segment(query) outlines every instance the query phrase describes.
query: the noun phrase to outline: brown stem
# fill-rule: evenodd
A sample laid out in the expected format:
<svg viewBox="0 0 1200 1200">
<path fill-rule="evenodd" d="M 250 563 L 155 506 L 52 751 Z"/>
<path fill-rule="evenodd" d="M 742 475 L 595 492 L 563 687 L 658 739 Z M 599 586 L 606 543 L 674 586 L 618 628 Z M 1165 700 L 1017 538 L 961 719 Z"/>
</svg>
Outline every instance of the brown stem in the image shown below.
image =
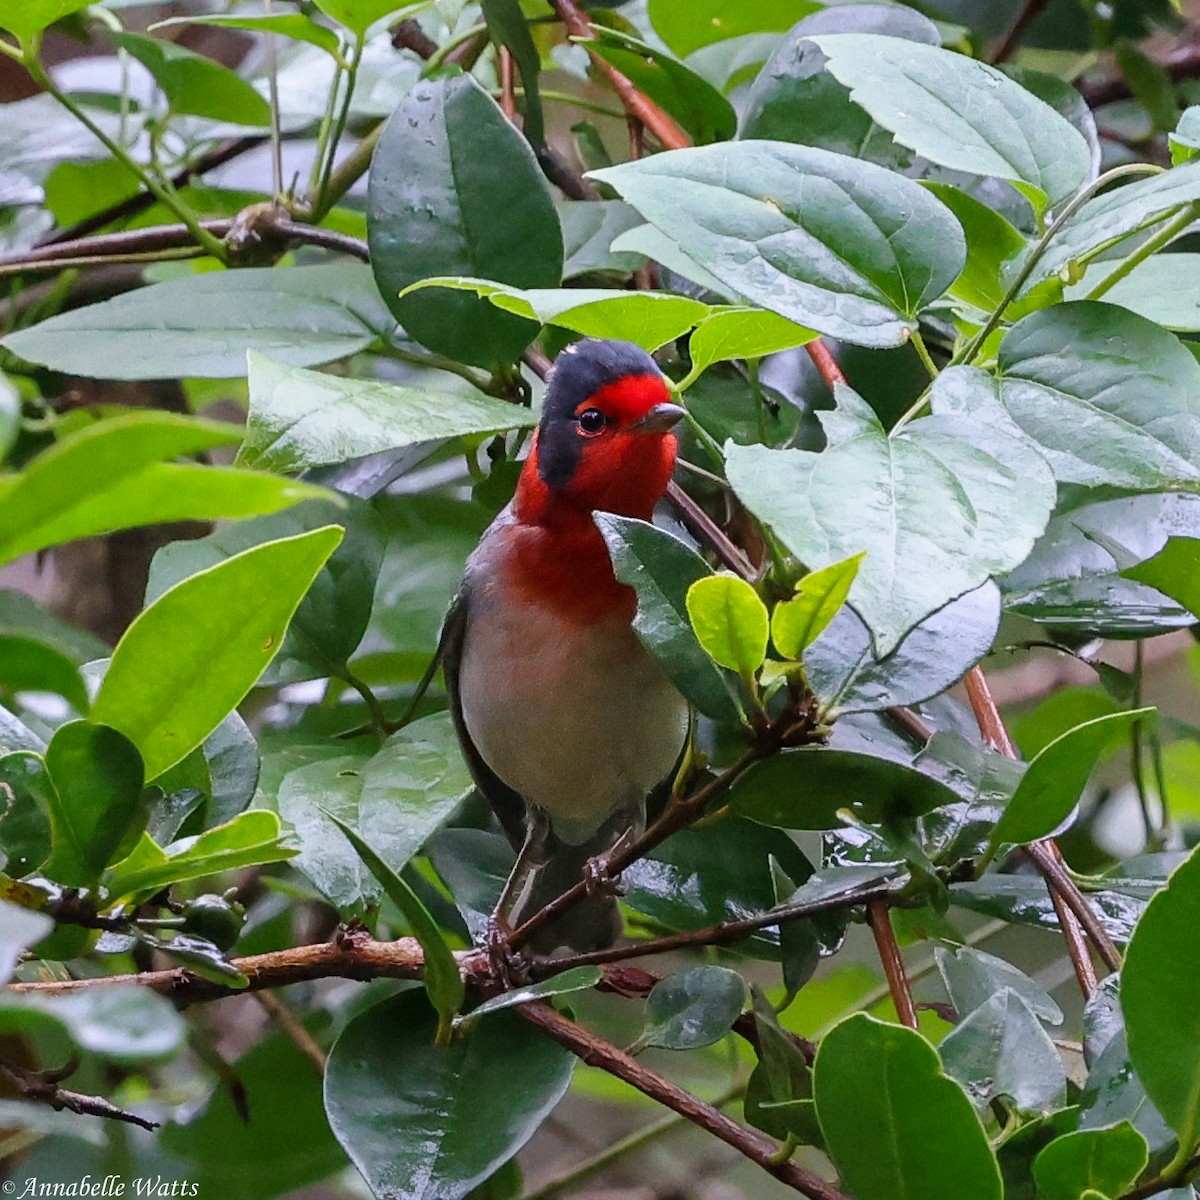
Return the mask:
<svg viewBox="0 0 1200 1200">
<path fill-rule="evenodd" d="M 1046 8 L 1047 0 L 1028 0 L 991 58 L 992 64 L 999 64 L 1008 60 L 1018 47 L 1025 32 L 1029 26 Z"/>
<path fill-rule="evenodd" d="M 515 98 L 514 64 L 511 52 L 507 46 L 501 46 L 499 52 L 501 95 L 501 109 L 509 122 L 516 124 L 517 110 Z"/>
<path fill-rule="evenodd" d="M 255 998 L 277 1026 L 312 1064 L 320 1077 L 324 1076 L 327 1057 L 320 1046 L 297 1016 L 274 992 L 264 990 L 256 993 Z"/>
<path fill-rule="evenodd" d="M 77 1092 L 59 1086 L 58 1079 L 63 1077 L 62 1073 L 36 1072 L 0 1059 L 0 1073 L 8 1078 L 23 1097 L 35 1102 L 45 1104 L 57 1111 L 68 1110 L 79 1115 L 89 1115 L 129 1123 L 151 1131 L 158 1128 L 158 1124 L 114 1105 L 101 1097 Z"/>
<path fill-rule="evenodd" d="M 729 1145 L 784 1183 L 814 1200 L 850 1200 L 843 1192 L 812 1172 L 789 1160 L 780 1160 L 777 1145 L 762 1134 L 743 1126 L 645 1066 L 617 1047 L 584 1029 L 543 1001 L 520 1006 L 520 1013 L 589 1065 L 599 1067 L 684 1117 Z"/>
<path fill-rule="evenodd" d="M 438 48 L 437 43 L 426 35 L 418 23 L 411 18 L 399 23 L 392 31 L 392 45 L 398 49 L 408 49 L 425 61 L 436 53 Z"/>
<path fill-rule="evenodd" d="M 672 480 L 668 485 L 667 498 L 685 526 L 701 541 L 708 545 L 726 566 L 745 579 L 753 579 L 756 573 L 753 565 L 717 524 L 684 489 Z"/>
<path fill-rule="evenodd" d="M 847 379 L 823 340 L 816 339 L 806 344 L 805 348 L 822 378 L 832 391 L 837 384 L 847 384 Z"/>
<path fill-rule="evenodd" d="M 901 1022 L 915 1031 L 918 1027 L 918 1020 L 909 983 L 901 954 L 890 919 L 889 907 L 885 898 L 871 900 L 867 905 L 868 919 L 897 1013 Z"/>
<path fill-rule="evenodd" d="M 1097 984 L 1096 974 L 1084 935 L 1086 931 L 1104 960 L 1114 970 L 1119 968 L 1119 954 L 1094 912 L 1062 864 L 1061 856 L 1053 839 L 1045 839 L 1024 848 L 1045 877 L 1081 990 L 1085 996 L 1090 996 Z M 983 738 L 1007 757 L 1015 759 L 1019 756 L 1001 717 L 981 668 L 975 665 L 965 678 L 968 697 Z"/>
<path fill-rule="evenodd" d="M 1155 1177 L 1123 1194 L 1119 1200 L 1144 1200 L 1159 1193 L 1186 1185 L 1194 1172 L 1200 1167 L 1200 1154 L 1196 1154 L 1185 1163 L 1182 1169 L 1168 1178 Z"/>
</svg>

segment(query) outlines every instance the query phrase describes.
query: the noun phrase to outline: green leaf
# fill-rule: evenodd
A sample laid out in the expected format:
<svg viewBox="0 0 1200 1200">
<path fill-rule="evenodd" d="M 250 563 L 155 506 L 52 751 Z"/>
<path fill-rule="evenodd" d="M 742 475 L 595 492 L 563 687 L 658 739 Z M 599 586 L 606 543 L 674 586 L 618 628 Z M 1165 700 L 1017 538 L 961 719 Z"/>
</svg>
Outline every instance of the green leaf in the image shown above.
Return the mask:
<svg viewBox="0 0 1200 1200">
<path fill-rule="evenodd" d="M 979 586 L 992 574 L 1013 568 L 1026 557 L 1047 522 L 1055 500 L 1054 482 L 1040 454 L 1021 436 L 996 427 L 992 414 L 1000 410 L 986 389 L 975 389 L 970 412 L 943 412 L 936 392 L 934 415 L 917 420 L 888 435 L 867 403 L 845 387 L 837 388 L 838 410 L 819 414 L 829 442 L 823 453 L 727 444 L 727 475 L 739 497 L 809 568 L 818 569 L 865 550 L 866 554 L 850 592 L 850 602 L 873 632 L 876 652 L 882 657 L 892 652 L 911 628 L 952 599 Z"/>
<path fill-rule="evenodd" d="M 728 140 L 733 137 L 737 123 L 736 113 L 726 97 L 709 82 L 676 58 L 626 33 L 602 25 L 594 27 L 596 36 L 589 40 L 588 49 L 615 67 L 630 80 L 636 88 L 660 106 L 690 134 L 695 143 L 701 145 Z"/>
<path fill-rule="evenodd" d="M 717 720 L 738 722 L 743 718 L 729 680 L 700 646 L 687 618 L 686 597 L 690 585 L 710 575 L 710 569 L 702 558 L 680 540 L 642 521 L 598 512 L 594 519 L 612 555 L 616 579 L 634 588 L 639 600 L 632 628 L 687 700 L 703 713 Z"/>
<path fill-rule="evenodd" d="M 449 277 L 438 277 L 420 281 L 406 289 L 403 295 L 407 296 L 427 288 L 442 288 L 473 293 L 488 300 L 502 310 L 543 324 L 560 326 L 590 337 L 611 338 L 630 341 L 652 351 L 675 339 L 704 319 L 711 311 L 708 305 L 687 297 L 659 292 L 575 288 L 522 290 L 485 280 Z"/>
<path fill-rule="evenodd" d="M 562 278 L 567 279 L 593 271 L 612 271 L 628 274 L 644 264 L 644 255 L 615 252 L 611 247 L 618 236 L 642 224 L 642 218 L 632 207 L 616 200 L 572 201 L 559 204 L 557 210 L 563 232 L 565 258 Z"/>
<path fill-rule="evenodd" d="M 999 177 L 1011 181 L 1040 211 L 1069 197 L 1088 179 L 1092 154 L 1084 138 L 1052 108 L 996 68 L 957 53 L 905 39 L 860 33 L 815 35 L 811 38 L 828 58 L 827 70 L 851 90 L 851 98 L 902 143 L 932 162 L 975 175 Z"/>
<path fill-rule="evenodd" d="M 419 3 L 399 3 L 395 0 L 315 0 L 316 8 L 356 34 L 362 34 L 372 25 L 386 16 L 394 14 L 397 22 L 403 17 L 417 12 L 429 6 L 427 0 Z"/>
<path fill-rule="evenodd" d="M 148 32 L 184 25 L 194 25 L 238 29 L 252 33 L 272 34 L 311 44 L 323 50 L 337 61 L 342 61 L 342 46 L 335 33 L 301 13 L 277 13 L 279 14 L 233 16 L 206 14 L 177 17 L 157 22 L 149 27 Z"/>
<path fill-rule="evenodd" d="M 372 267 L 381 293 L 410 336 L 433 350 L 460 361 L 491 368 L 513 362 L 537 333 L 532 322 L 498 311 L 485 301 L 457 294 L 398 297 L 413 282 L 433 276 L 458 275 L 489 279 L 523 288 L 556 287 L 562 278 L 563 242 L 549 190 L 529 146 L 474 79 L 465 75 L 419 82 L 389 120 L 375 150 L 369 183 L 368 228 Z"/>
<path fill-rule="evenodd" d="M 334 814 L 324 810 L 324 815 L 339 829 L 380 884 L 388 897 L 402 913 L 424 953 L 424 981 L 427 994 L 439 1017 L 436 1039 L 439 1046 L 448 1044 L 454 1016 L 462 1009 L 466 993 L 457 962 L 442 932 L 416 893 L 358 832 Z"/>
<path fill-rule="evenodd" d="M 980 1110 L 997 1097 L 1006 1097 L 1017 1111 L 1024 1114 L 1047 1113 L 1062 1105 L 1068 1083 L 1060 1053 L 1022 997 L 1009 988 L 1002 988 L 969 1014 L 960 1014 L 960 1021 L 938 1046 L 946 1073 L 961 1084 Z"/>
<path fill-rule="evenodd" d="M 839 814 L 843 809 L 860 821 L 874 823 L 918 816 L 938 806 L 954 803 L 958 798 L 945 784 L 902 763 L 858 752 L 824 747 L 810 747 L 776 753 L 755 763 L 733 784 L 728 801 L 735 812 L 763 824 L 790 829 L 838 829 L 842 823 Z"/>
<path fill-rule="evenodd" d="M 187 377 L 240 378 L 246 374 L 246 351 L 253 348 L 291 366 L 314 366 L 358 353 L 380 339 L 387 341 L 395 330 L 395 321 L 385 309 L 366 264 L 344 262 L 329 265 L 290 267 L 283 269 L 253 268 L 192 275 L 138 289 L 113 299 L 63 313 L 0 340 L 15 355 L 60 371 L 89 377 L 133 380 Z"/>
<path fill-rule="evenodd" d="M 807 575 L 797 583 L 795 598 L 777 603 L 771 615 L 771 636 L 776 648 L 785 658 L 797 660 L 829 625 L 845 602 L 865 554 L 859 554 Z"/>
<path fill-rule="evenodd" d="M 529 1139 L 568 1088 L 575 1058 L 514 1012 L 488 1014 L 465 1035 L 444 1047 L 434 1046 L 436 1019 L 421 990 L 413 989 L 377 1005 L 351 1019 L 330 1053 L 325 1083 L 325 1100 L 330 1126 L 378 1200 L 443 1200 L 464 1196 L 513 1156 Z"/>
<path fill-rule="evenodd" d="M 448 713 L 442 712 L 416 721 L 392 735 L 368 761 L 344 756 L 300 767 L 285 776 L 278 790 L 279 813 L 296 830 L 302 851 L 294 863 L 337 908 L 359 912 L 379 897 L 378 888 L 360 872 L 358 855 L 329 826 L 326 811 L 357 828 L 395 870 L 399 871 L 471 791 L 471 779 L 460 754 Z"/>
<path fill-rule="evenodd" d="M 556 996 L 591 990 L 600 982 L 603 976 L 599 968 L 590 966 L 569 969 L 535 984 L 516 987 L 488 999 L 457 1019 L 456 1026 L 463 1025 L 489 1013 Z"/>
<path fill-rule="evenodd" d="M 1179 1049 L 1200 1039 L 1200 980 L 1192 969 L 1190 950 L 1200 921 L 1200 853 L 1195 852 L 1172 874 L 1165 888 L 1151 899 L 1130 941 L 1121 978 L 1120 995 L 1125 1017 L 1130 1059 L 1149 1097 L 1176 1134 L 1185 1153 L 1200 1141 L 1200 1059 Z"/>
<path fill-rule="evenodd" d="M 271 106 L 253 87 L 228 68 L 173 42 L 132 33 L 111 31 L 107 34 L 114 43 L 144 65 L 163 91 L 173 112 L 242 125 L 265 127 L 271 124 Z"/>
<path fill-rule="evenodd" d="M 709 314 L 698 325 L 688 343 L 688 351 L 693 365 L 688 379 L 697 376 L 714 363 L 734 359 L 755 359 L 810 342 L 817 336 L 814 332 L 774 313 L 760 309 L 734 306 L 709 307 Z"/>
<path fill-rule="evenodd" d="M 1193 253 L 1158 253 L 1143 261 L 1105 292 L 1105 302 L 1124 308 L 1169 330 L 1189 332 L 1200 330 L 1200 290 L 1197 286 L 1197 273 L 1200 269 L 1200 255 Z M 1063 293 L 1068 300 L 1082 299 L 1114 270 L 1114 264 L 1108 260 L 1092 263 L 1078 283 Z"/>
<path fill-rule="evenodd" d="M 650 992 L 647 1003 L 646 1026 L 634 1045 L 632 1053 L 650 1046 L 673 1050 L 691 1050 L 712 1044 L 726 1035 L 744 1007 L 747 997 L 747 986 L 741 975 L 727 968 L 716 966 L 701 966 L 678 972 L 659 981 Z"/>
<path fill-rule="evenodd" d="M 291 617 L 317 573 L 341 540 L 342 530 L 334 525 L 308 533 L 267 543 L 237 555 L 173 587 L 139 615 L 119 642 L 92 710 L 93 719 L 123 731 L 140 750 L 150 780 L 177 762 L 209 735 L 248 692 L 279 649 Z"/>
<path fill-rule="evenodd" d="M 735 0 L 650 0 L 648 12 L 655 31 L 677 54 L 686 55 L 705 45 L 749 33 L 784 31 L 797 21 L 820 8 L 814 0 L 761 0 L 750 6 Z"/>
<path fill-rule="evenodd" d="M 769 617 L 765 604 L 746 580 L 726 572 L 695 580 L 687 590 L 685 602 L 689 618 L 698 641 L 715 662 L 746 677 L 753 675 L 765 661 L 769 632 Z"/>
<path fill-rule="evenodd" d="M 123 734 L 102 724 L 75 721 L 62 726 L 52 738 L 46 752 L 46 767 L 52 787 L 45 790 L 52 835 L 52 855 L 43 870 L 53 881 L 74 887 L 92 887 L 126 838 L 141 809 L 143 769 L 137 750 Z"/>
<path fill-rule="evenodd" d="M 1001 1200 L 1001 1175 L 981 1124 L 961 1087 L 941 1073 L 936 1052 L 918 1033 L 857 1013 L 838 1024 L 822 1041 L 814 1067 L 814 1088 L 817 1111 L 832 1159 L 857 1200 L 893 1200 L 902 1195 L 924 1200 Z M 873 1131 L 864 1141 L 864 1130 Z"/>
<path fill-rule="evenodd" d="M 110 896 L 122 897 L 153 893 L 171 884 L 202 878 L 228 870 L 290 859 L 295 851 L 281 845 L 282 829 L 276 813 L 252 809 L 197 836 L 184 838 L 161 849 L 145 834 L 127 858 L 112 867 L 104 882 Z"/>
<path fill-rule="evenodd" d="M 823 1140 L 812 1097 L 812 1074 L 811 1069 L 793 1034 L 781 1026 L 773 1007 L 758 987 L 752 987 L 753 1004 L 758 1040 L 757 1052 L 759 1060 L 747 1084 L 745 1099 L 745 1114 L 747 1121 L 775 1137 L 785 1140 L 790 1133 L 806 1144 L 823 1145 Z"/>
<path fill-rule="evenodd" d="M 55 648 L 31 638 L 0 634 L 0 690 L 53 692 L 63 696 L 79 713 L 86 713 L 89 703 L 88 695 L 76 666 L 71 659 Z"/>
<path fill-rule="evenodd" d="M 28 638 L 56 650 L 77 666 L 108 655 L 110 648 L 97 637 L 62 620 L 22 591 L 0 588 L 0 627 L 10 636 Z"/>
<path fill-rule="evenodd" d="M 285 365 L 251 350 L 247 356 L 250 401 L 245 440 L 238 454 L 238 464 L 278 472 L 291 472 L 429 441 L 468 434 L 485 434 L 528 426 L 534 421 L 528 410 L 487 396 L 466 384 L 452 391 L 431 392 L 426 388 L 399 387 L 379 381 L 346 378 Z"/>
<path fill-rule="evenodd" d="M 522 130 L 536 153 L 544 147 L 545 141 L 544 119 L 540 88 L 541 57 L 518 0 L 481 0 L 482 13 L 494 42 L 508 48 L 519 74 L 523 95 L 521 99 Z"/>
<path fill-rule="evenodd" d="M 1151 559 L 1121 572 L 1122 576 L 1151 586 L 1180 603 L 1194 616 L 1200 611 L 1200 576 L 1198 572 L 1200 561 L 1200 539 L 1187 537 L 1170 537 L 1161 551 Z"/>
<path fill-rule="evenodd" d="M 0 984 L 6 984 L 10 979 L 18 961 L 25 950 L 34 945 L 54 929 L 54 921 L 45 915 L 0 899 Z"/>
<path fill-rule="evenodd" d="M 942 294 L 961 271 L 966 252 L 961 229 L 949 212 L 921 186 L 882 168 L 820 150 L 774 142 L 742 142 L 668 152 L 591 173 L 609 185 L 738 297 L 821 333 L 873 347 L 897 345 L 911 336 L 919 310 Z"/>
<path fill-rule="evenodd" d="M 1186 109 L 1180 117 L 1176 129 L 1168 136 L 1172 165 L 1177 166 L 1194 158 L 1200 153 L 1200 106 L 1193 105 Z"/>
<path fill-rule="evenodd" d="M 1200 475 L 1200 364 L 1172 334 L 1124 309 L 1103 303 L 1082 301 L 1056 305 L 1022 319 L 1006 336 L 999 350 L 999 395 L 1011 419 L 1040 446 L 1058 479 L 1064 482 L 1147 490 L 1197 485 Z"/>
<path fill-rule="evenodd" d="M 1050 835 L 1070 816 L 1100 755 L 1110 743 L 1115 731 L 1127 729 L 1137 722 L 1153 720 L 1157 710 L 1152 707 L 1101 716 L 1064 733 L 1039 752 L 1030 765 L 992 834 L 992 847 L 1007 842 L 1022 844 Z"/>
<path fill-rule="evenodd" d="M 1147 1165 L 1149 1156 L 1146 1140 L 1127 1120 L 1105 1129 L 1080 1130 L 1056 1138 L 1039 1153 L 1033 1162 L 1033 1173 L 1040 1193 L 1047 1200 L 1078 1200 L 1090 1190 L 1106 1197 L 1120 1197 L 1135 1183 Z"/>
<path fill-rule="evenodd" d="M 1044 988 L 1007 961 L 968 946 L 961 946 L 950 949 L 938 946 L 934 950 L 935 960 L 953 1005 L 961 1018 L 981 1007 L 991 998 L 1007 990 L 1019 997 L 1039 1020 L 1059 1026 L 1065 1015 Z"/>
<path fill-rule="evenodd" d="M 87 7 L 93 0 L 16 0 L 15 4 L 8 4 L 0 15 L 0 27 L 11 31 L 20 42 L 28 42 L 55 22 Z"/>
<path fill-rule="evenodd" d="M 45 748 L 28 729 L 25 745 L 0 754 L 0 806 L 0 855 L 9 874 L 19 876 L 31 874 L 49 858 L 51 851 L 51 830 L 49 814 L 59 802 L 50 782 L 42 752 Z M 2 740 L 11 748 L 19 743 L 14 730 L 4 729 Z"/>
<path fill-rule="evenodd" d="M 168 1000 L 141 986 L 118 985 L 94 988 L 63 996 L 13 995 L 0 1000 L 0 1031 L 19 1031 L 44 1026 L 56 1026 L 82 1049 L 113 1061 L 130 1063 L 166 1057 L 181 1048 L 186 1033 L 183 1019 Z"/>
</svg>

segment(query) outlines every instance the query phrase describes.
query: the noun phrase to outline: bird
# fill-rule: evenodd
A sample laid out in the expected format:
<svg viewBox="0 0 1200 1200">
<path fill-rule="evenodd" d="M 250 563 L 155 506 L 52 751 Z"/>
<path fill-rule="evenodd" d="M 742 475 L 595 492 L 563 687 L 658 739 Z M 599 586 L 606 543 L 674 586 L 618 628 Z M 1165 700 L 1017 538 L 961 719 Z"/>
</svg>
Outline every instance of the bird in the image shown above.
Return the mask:
<svg viewBox="0 0 1200 1200">
<path fill-rule="evenodd" d="M 442 628 L 442 659 L 453 725 L 475 785 L 490 805 L 518 856 L 487 929 L 492 949 L 503 951 L 515 926 L 585 877 L 591 880 L 586 898 L 533 933 L 527 949 L 541 955 L 607 948 L 622 930 L 613 886 L 594 886 L 607 875 L 606 854 L 645 830 L 647 797 L 669 787 L 689 733 L 689 706 L 631 628 L 637 605 L 634 589 L 617 581 L 605 542 L 593 518 L 596 511 L 649 520 L 670 479 L 678 449 L 673 427 L 684 414 L 652 356 L 634 344 L 615 340 L 583 339 L 563 349 L 548 373 L 543 409 L 511 503 L 488 526 L 470 557 Z"/>
</svg>

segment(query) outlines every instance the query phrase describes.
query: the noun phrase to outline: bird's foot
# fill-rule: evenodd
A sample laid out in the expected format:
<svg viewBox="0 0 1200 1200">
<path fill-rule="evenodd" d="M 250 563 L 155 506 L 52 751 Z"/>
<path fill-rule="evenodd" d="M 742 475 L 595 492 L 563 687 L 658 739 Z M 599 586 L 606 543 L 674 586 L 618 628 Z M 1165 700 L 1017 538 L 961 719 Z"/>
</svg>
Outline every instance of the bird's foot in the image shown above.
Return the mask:
<svg viewBox="0 0 1200 1200">
<path fill-rule="evenodd" d="M 483 948 L 491 976 L 501 990 L 508 990 L 531 982 L 529 959 L 509 943 L 514 929 L 506 918 L 499 913 L 494 913 L 489 919 L 485 935 Z"/>
<path fill-rule="evenodd" d="M 612 863 L 630 835 L 626 832 L 608 851 L 588 859 L 583 868 L 583 883 L 588 897 L 599 894 L 614 897 L 625 895 L 626 889 L 619 874 L 613 875 Z"/>
</svg>

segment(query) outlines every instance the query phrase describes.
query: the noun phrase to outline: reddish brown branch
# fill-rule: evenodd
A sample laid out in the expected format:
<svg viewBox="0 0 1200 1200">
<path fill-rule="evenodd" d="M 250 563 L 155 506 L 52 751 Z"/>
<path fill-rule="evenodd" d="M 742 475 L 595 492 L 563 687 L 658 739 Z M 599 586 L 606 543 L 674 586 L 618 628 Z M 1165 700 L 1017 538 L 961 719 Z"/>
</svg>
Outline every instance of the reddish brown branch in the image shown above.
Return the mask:
<svg viewBox="0 0 1200 1200">
<path fill-rule="evenodd" d="M 847 379 L 823 340 L 816 339 L 805 344 L 806 350 L 822 378 L 832 391 L 837 384 L 847 384 Z"/>
<path fill-rule="evenodd" d="M 67 1110 L 80 1115 L 90 1115 L 132 1124 L 151 1131 L 158 1128 L 158 1124 L 114 1105 L 101 1097 L 77 1092 L 61 1087 L 58 1082 L 72 1071 L 77 1061 L 64 1072 L 37 1072 L 0 1059 L 0 1073 L 8 1078 L 24 1098 L 48 1106 L 57 1111 Z"/>
<path fill-rule="evenodd" d="M 999 64 L 1008 60 L 1018 47 L 1024 34 L 1030 25 L 1046 8 L 1047 0 L 1026 0 L 1026 3 L 991 58 L 992 64 Z"/>
<path fill-rule="evenodd" d="M 620 1049 L 579 1026 L 545 1002 L 523 1005 L 520 1010 L 525 1018 L 544 1030 L 588 1065 L 598 1067 L 619 1078 L 726 1143 L 753 1161 L 782 1182 L 814 1200 L 850 1200 L 843 1192 L 812 1172 L 789 1160 L 780 1161 L 779 1147 L 764 1135 L 739 1124 L 716 1109 L 646 1067 Z"/>
<path fill-rule="evenodd" d="M 895 1008 L 901 1023 L 915 1030 L 918 1028 L 918 1020 L 909 983 L 901 954 L 890 919 L 889 907 L 885 899 L 880 898 L 868 902 L 867 915 Z"/>
<path fill-rule="evenodd" d="M 682 522 L 693 535 L 711 548 L 725 566 L 745 579 L 754 579 L 756 571 L 745 555 L 697 502 L 672 480 L 668 485 L 667 498 Z"/>
</svg>

